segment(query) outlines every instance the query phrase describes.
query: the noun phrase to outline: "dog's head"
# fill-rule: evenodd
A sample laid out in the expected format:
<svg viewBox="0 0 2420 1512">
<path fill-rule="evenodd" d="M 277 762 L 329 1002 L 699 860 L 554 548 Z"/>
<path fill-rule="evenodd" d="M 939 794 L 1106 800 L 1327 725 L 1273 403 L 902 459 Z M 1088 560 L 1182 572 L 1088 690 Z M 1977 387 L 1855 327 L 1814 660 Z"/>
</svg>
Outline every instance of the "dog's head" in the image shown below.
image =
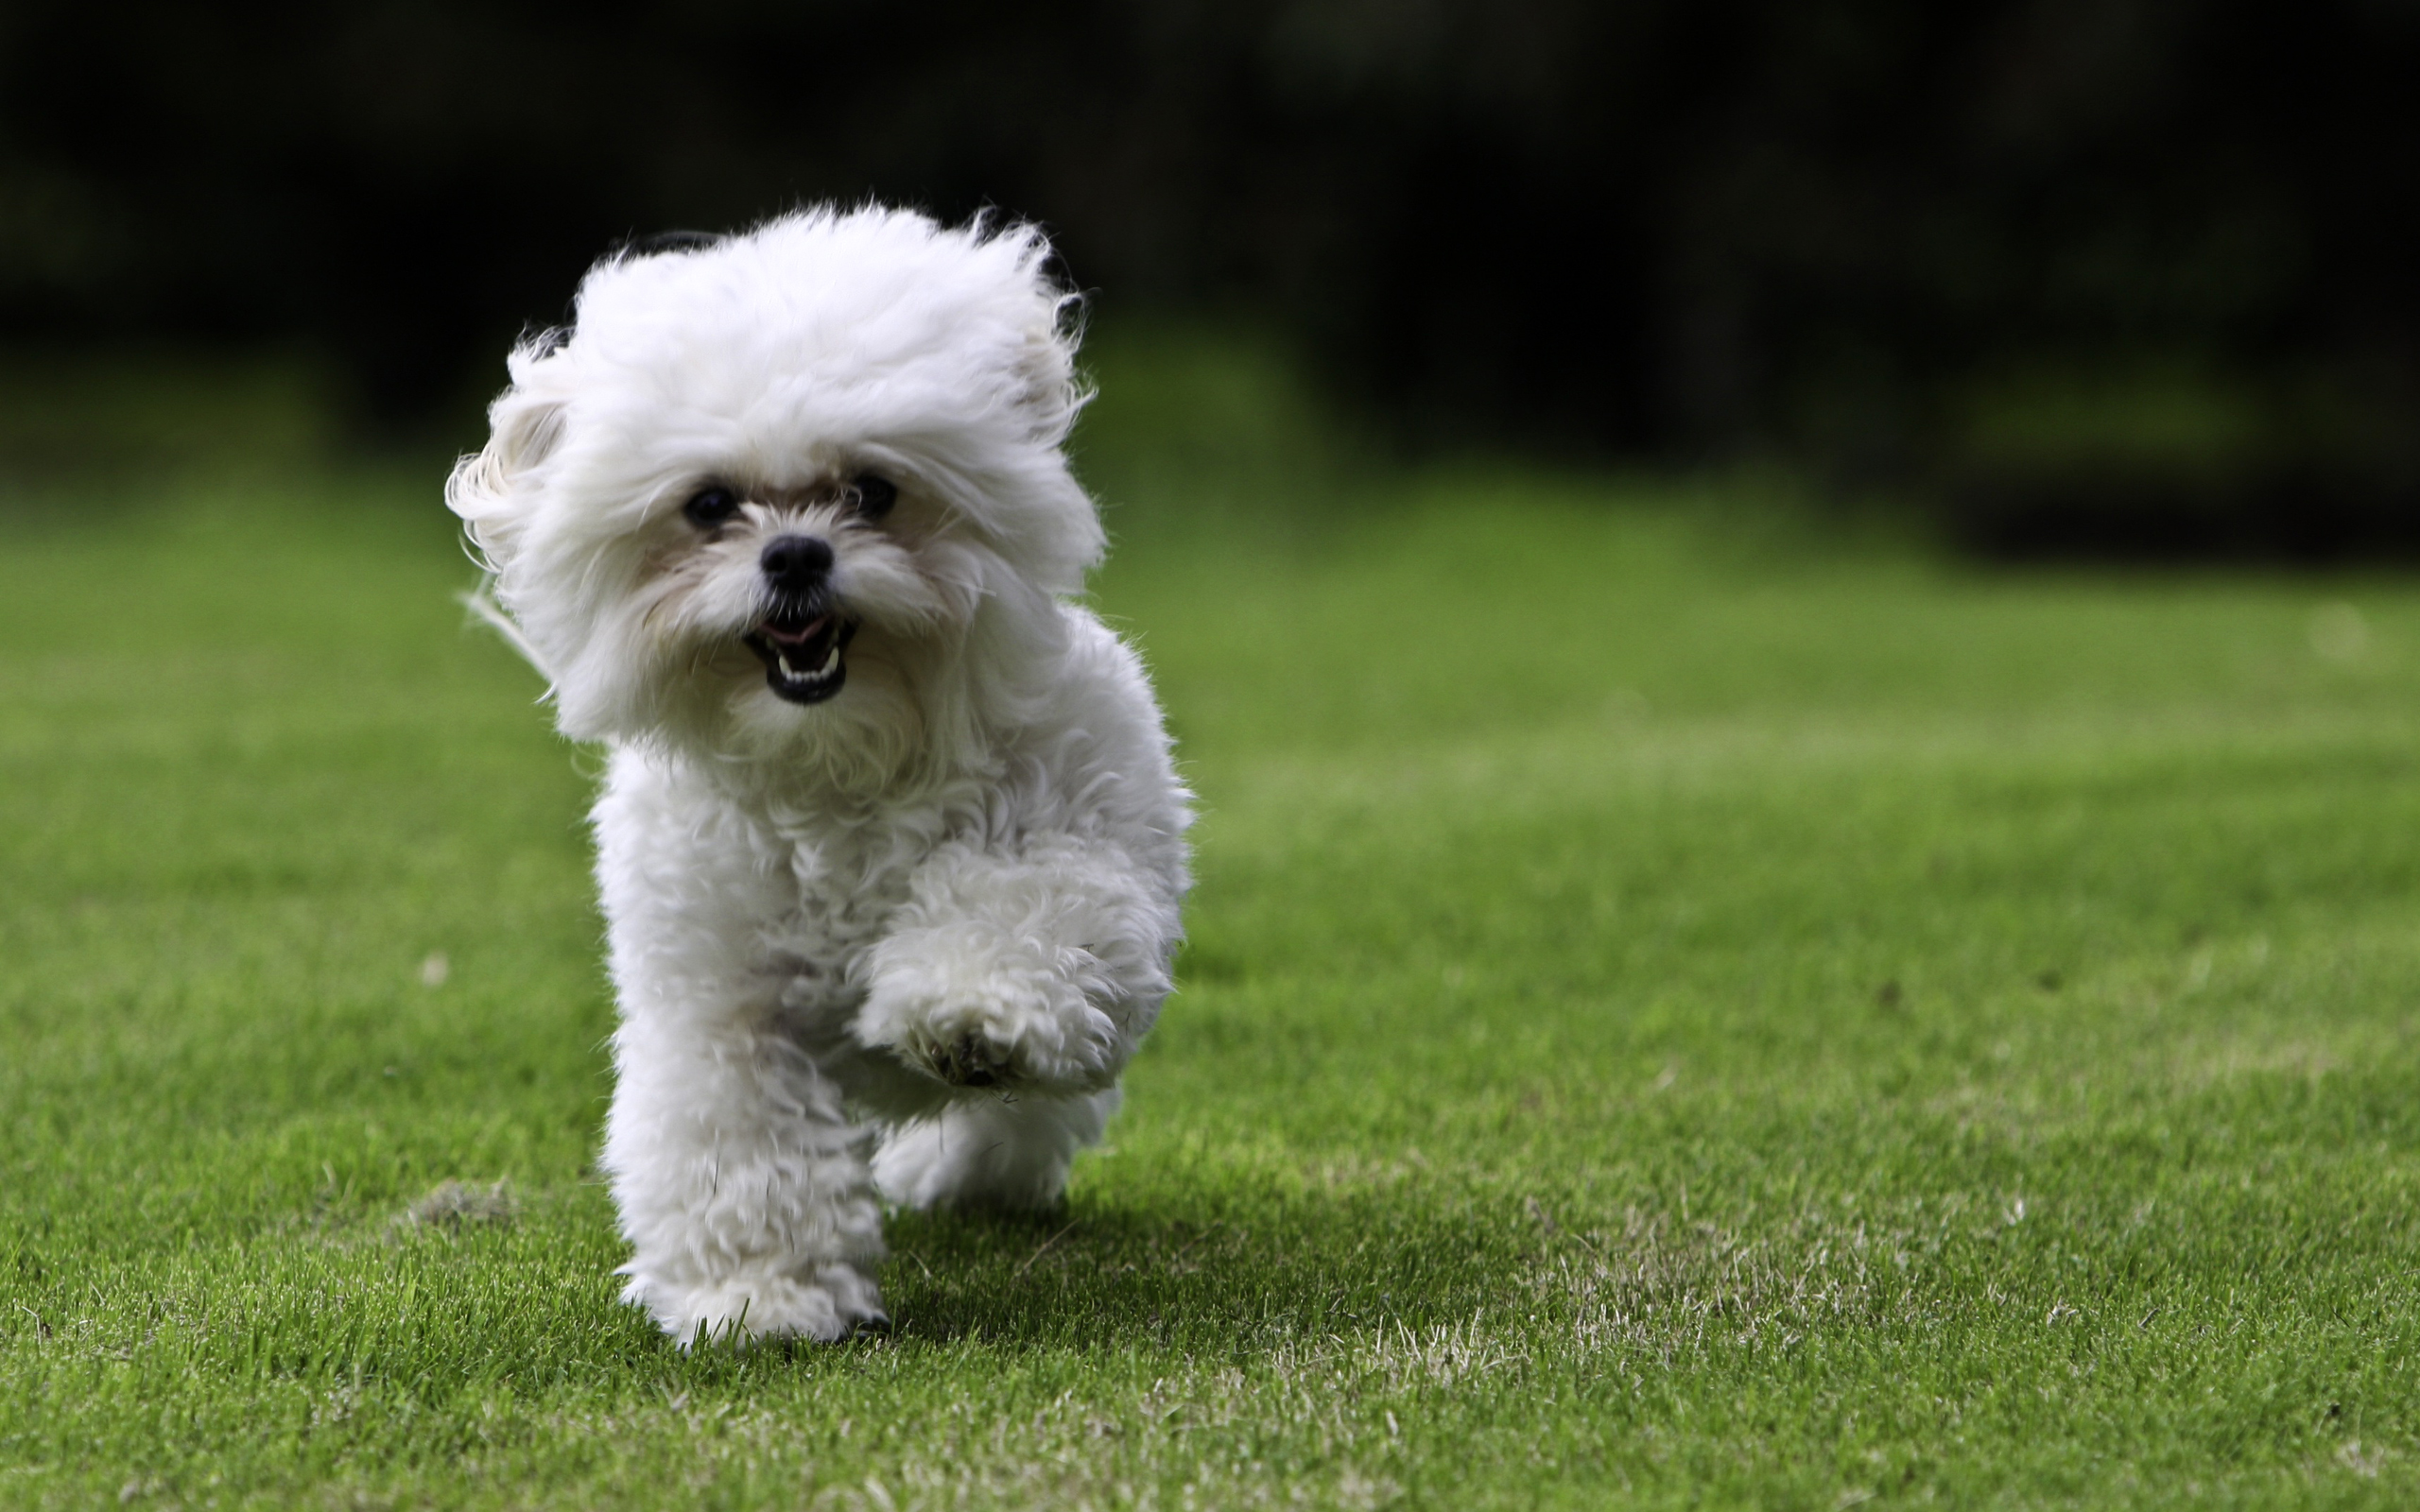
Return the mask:
<svg viewBox="0 0 2420 1512">
<path fill-rule="evenodd" d="M 1076 591 L 1104 543 L 1095 507 L 1068 472 L 1061 448 L 1082 397 L 1073 376 L 1069 299 L 1046 275 L 1047 245 L 1028 227 L 947 229 L 910 212 L 803 212 L 740 235 L 609 256 L 581 284 L 573 328 L 527 340 L 510 357 L 510 386 L 492 407 L 490 444 L 457 466 L 446 493 L 493 575 L 492 596 L 552 686 L 562 730 L 577 738 L 666 744 L 864 785 L 963 747 L 1006 701 L 1031 696 L 1061 629 L 1052 596 Z"/>
</svg>

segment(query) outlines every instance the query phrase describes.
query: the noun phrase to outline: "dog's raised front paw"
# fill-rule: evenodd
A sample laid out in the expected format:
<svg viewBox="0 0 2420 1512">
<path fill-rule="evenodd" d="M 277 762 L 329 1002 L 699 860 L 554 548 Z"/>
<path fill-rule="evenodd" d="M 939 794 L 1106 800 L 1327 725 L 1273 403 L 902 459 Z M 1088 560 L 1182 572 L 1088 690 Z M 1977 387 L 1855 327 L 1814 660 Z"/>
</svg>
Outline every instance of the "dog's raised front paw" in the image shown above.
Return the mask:
<svg viewBox="0 0 2420 1512">
<path fill-rule="evenodd" d="M 911 1064 L 952 1085 L 972 1088 L 987 1088 L 1011 1083 L 1015 1078 L 1011 1047 L 995 1043 L 980 1031 L 967 1030 L 945 1043 L 931 1043 L 922 1034 L 912 1036 L 907 1050 Z"/>
<path fill-rule="evenodd" d="M 1061 1094 L 1097 1090 L 1114 1082 L 1124 1046 L 1115 1024 L 1070 984 L 1027 979 L 934 980 L 935 972 L 901 971 L 876 978 L 856 1023 L 856 1037 L 870 1047 L 887 1050 L 908 1068 L 938 1082 L 964 1089 L 1025 1089 Z"/>
</svg>

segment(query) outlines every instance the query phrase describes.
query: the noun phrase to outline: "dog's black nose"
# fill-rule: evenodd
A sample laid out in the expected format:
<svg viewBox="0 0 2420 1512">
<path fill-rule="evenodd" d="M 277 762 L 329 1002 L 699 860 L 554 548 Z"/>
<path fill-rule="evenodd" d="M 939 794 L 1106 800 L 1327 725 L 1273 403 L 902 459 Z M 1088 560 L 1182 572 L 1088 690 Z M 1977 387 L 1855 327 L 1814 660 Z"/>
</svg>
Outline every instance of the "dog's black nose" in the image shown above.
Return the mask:
<svg viewBox="0 0 2420 1512">
<path fill-rule="evenodd" d="M 810 589 L 819 583 L 834 563 L 834 555 L 828 542 L 819 538 L 786 534 L 771 541 L 761 550 L 760 564 L 764 576 L 776 587 L 800 590 Z"/>
</svg>

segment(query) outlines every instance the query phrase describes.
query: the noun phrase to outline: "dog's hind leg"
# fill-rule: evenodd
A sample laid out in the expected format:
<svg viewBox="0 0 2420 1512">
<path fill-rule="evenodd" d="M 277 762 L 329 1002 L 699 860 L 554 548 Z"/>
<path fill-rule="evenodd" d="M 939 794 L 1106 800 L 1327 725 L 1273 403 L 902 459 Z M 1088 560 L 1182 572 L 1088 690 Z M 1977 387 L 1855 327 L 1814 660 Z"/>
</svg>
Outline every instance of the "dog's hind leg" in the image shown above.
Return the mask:
<svg viewBox="0 0 2420 1512">
<path fill-rule="evenodd" d="M 1113 1089 L 1073 1097 L 960 1097 L 932 1116 L 897 1125 L 888 1132 L 873 1160 L 873 1177 L 884 1198 L 908 1208 L 977 1207 L 1030 1210 L 1050 1207 L 1062 1197 L 1074 1154 L 1098 1141 L 1121 1094 Z"/>
</svg>

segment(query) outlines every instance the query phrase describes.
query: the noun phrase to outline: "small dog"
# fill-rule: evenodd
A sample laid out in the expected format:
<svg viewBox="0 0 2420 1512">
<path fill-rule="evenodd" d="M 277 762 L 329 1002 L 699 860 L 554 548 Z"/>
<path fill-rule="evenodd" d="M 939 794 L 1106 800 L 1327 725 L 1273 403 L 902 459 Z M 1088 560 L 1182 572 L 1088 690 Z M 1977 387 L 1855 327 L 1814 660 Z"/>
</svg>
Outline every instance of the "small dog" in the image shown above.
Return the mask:
<svg viewBox="0 0 2420 1512">
<path fill-rule="evenodd" d="M 446 492 L 489 573 L 486 610 L 549 679 L 561 731 L 611 748 L 593 828 L 620 1018 L 603 1159 L 631 1252 L 626 1293 L 676 1339 L 846 1336 L 889 1325 L 872 1271 L 882 1252 L 878 1196 L 905 1206 L 1046 1207 L 1118 1104 L 1118 1076 L 1167 995 L 1187 872 L 1188 803 L 1147 676 L 1134 652 L 1074 600 L 1106 537 L 1062 449 L 1083 395 L 1073 373 L 1072 298 L 1049 279 L 1046 239 L 1028 227 L 947 229 L 918 214 L 870 209 L 796 213 L 746 233 L 608 256 L 581 283 L 573 325 L 519 345 L 483 451 L 456 466 Z"/>
</svg>

